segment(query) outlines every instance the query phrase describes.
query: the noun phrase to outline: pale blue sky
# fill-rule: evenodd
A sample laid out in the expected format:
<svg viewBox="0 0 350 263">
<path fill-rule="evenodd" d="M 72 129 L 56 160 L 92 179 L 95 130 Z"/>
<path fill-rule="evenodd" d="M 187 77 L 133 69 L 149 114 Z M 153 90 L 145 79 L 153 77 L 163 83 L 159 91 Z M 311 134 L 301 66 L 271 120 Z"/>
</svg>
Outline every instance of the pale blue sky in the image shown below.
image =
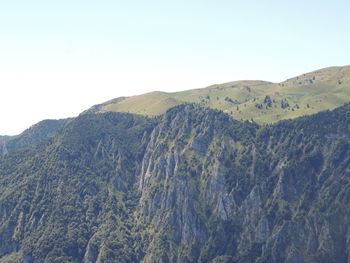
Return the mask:
<svg viewBox="0 0 350 263">
<path fill-rule="evenodd" d="M 350 15 L 350 1 L 227 1 L 223 0 L 209 1 L 168 1 L 66 0 L 0 0 L 0 85 L 2 101 L 0 105 L 0 134 L 16 134 L 43 118 L 61 118 L 76 115 L 90 106 L 119 96 L 133 95 L 155 90 L 172 91 L 203 87 L 216 83 L 242 79 L 260 79 L 278 82 L 293 76 L 324 67 L 350 64 Z"/>
</svg>

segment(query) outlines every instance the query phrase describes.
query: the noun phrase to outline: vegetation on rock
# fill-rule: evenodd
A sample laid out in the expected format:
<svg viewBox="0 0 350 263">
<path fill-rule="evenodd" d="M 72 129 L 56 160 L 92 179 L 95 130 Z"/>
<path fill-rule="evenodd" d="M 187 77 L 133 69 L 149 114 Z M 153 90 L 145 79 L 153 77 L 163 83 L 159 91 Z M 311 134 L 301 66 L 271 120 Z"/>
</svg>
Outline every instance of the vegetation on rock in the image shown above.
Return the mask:
<svg viewBox="0 0 350 263">
<path fill-rule="evenodd" d="M 52 129 L 51 136 L 44 136 L 38 141 L 26 136 L 26 147 L 20 147 L 0 157 L 0 262 L 261 262 L 350 262 L 350 105 L 304 117 L 262 126 L 252 121 L 236 121 L 223 112 L 192 104 L 175 106 L 162 115 L 152 118 L 135 114 L 109 112 L 96 114 L 86 113 Z M 274 105 L 273 98 L 264 98 L 267 104 Z"/>
</svg>

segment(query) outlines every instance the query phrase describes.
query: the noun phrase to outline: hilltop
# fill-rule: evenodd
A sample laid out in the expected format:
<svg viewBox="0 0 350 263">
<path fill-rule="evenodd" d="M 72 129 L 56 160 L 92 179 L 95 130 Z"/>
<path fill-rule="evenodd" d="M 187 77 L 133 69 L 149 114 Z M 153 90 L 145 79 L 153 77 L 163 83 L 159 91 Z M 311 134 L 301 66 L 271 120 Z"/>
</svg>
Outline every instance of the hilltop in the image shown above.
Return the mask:
<svg viewBox="0 0 350 263">
<path fill-rule="evenodd" d="M 324 110 L 333 109 L 342 105 L 350 100 L 350 66 L 343 67 L 330 67 L 318 70 L 295 77 L 291 78 L 279 83 L 275 83 L 264 81 L 237 81 L 220 84 L 216 84 L 202 89 L 196 89 L 170 93 L 160 91 L 156 91 L 136 96 L 117 98 L 91 108 L 88 112 L 125 112 L 151 116 L 164 114 L 169 108 L 186 103 L 197 103 L 202 106 L 220 110 L 228 114 L 233 118 L 239 120 L 253 120 L 259 123 L 273 123 L 285 119 L 295 118 L 300 116 L 313 114 Z"/>
</svg>

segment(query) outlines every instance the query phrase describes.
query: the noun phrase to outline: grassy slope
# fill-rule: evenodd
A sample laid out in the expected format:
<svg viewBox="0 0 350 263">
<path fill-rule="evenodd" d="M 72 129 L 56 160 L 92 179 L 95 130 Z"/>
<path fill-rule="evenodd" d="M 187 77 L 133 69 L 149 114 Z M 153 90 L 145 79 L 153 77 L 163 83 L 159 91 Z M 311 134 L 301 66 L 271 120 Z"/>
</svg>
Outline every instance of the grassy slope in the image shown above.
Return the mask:
<svg viewBox="0 0 350 263">
<path fill-rule="evenodd" d="M 260 81 L 239 81 L 210 86 L 206 88 L 190 90 L 180 92 L 170 93 L 162 92 L 158 91 L 136 96 L 128 97 L 116 103 L 104 103 L 99 110 L 106 111 L 127 112 L 148 115 L 156 115 L 161 114 L 171 107 L 187 102 L 192 102 L 199 103 L 204 106 L 221 110 L 229 114 L 235 119 L 253 119 L 259 123 L 268 123 L 275 122 L 282 119 L 294 118 L 299 116 L 312 114 L 327 109 L 333 109 L 350 100 L 350 66 L 345 67 L 332 67 L 319 70 L 296 77 L 292 78 L 280 83 L 275 83 Z M 267 107 L 264 103 L 264 99 L 267 95 L 271 97 L 272 102 L 272 107 Z M 288 100 L 289 107 L 283 109 L 281 106 L 281 100 Z M 260 103 L 262 107 L 256 108 Z"/>
</svg>

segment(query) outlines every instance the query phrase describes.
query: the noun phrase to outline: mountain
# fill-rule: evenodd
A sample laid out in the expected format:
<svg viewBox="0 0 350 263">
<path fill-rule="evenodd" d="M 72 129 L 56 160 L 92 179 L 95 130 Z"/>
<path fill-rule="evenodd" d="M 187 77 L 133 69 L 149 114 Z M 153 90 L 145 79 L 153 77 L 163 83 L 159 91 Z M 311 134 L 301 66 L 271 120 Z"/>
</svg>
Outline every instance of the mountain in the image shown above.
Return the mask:
<svg viewBox="0 0 350 263">
<path fill-rule="evenodd" d="M 325 111 L 312 115 L 262 126 L 254 122 L 233 120 L 227 113 L 195 104 L 174 106 L 157 117 L 115 112 L 95 113 L 87 112 L 67 122 L 40 143 L 28 144 L 0 157 L 0 262 L 217 262 L 350 262 L 350 103 L 331 111 Z"/>
<path fill-rule="evenodd" d="M 62 128 L 68 123 L 70 119 L 63 119 L 59 120 L 44 120 L 38 123 L 27 129 L 19 135 L 15 136 L 0 136 L 0 155 L 1 155 L 31 146 L 36 145 L 41 143 L 51 136 L 53 136 L 58 130 Z"/>
<path fill-rule="evenodd" d="M 331 67 L 318 70 L 292 78 L 280 83 L 276 83 L 261 81 L 239 81 L 210 86 L 206 88 L 190 90 L 179 92 L 169 93 L 158 91 L 136 96 L 118 98 L 93 107 L 89 112 L 104 112 L 108 111 L 119 112 L 126 112 L 152 116 L 163 114 L 170 108 L 183 103 L 197 103 L 205 107 L 222 110 L 235 119 L 240 120 L 249 120 L 253 119 L 258 123 L 273 123 L 285 119 L 295 118 L 300 116 L 313 114 L 328 109 L 333 109 L 342 105 L 350 100 L 350 66 L 343 67 Z"/>
</svg>

